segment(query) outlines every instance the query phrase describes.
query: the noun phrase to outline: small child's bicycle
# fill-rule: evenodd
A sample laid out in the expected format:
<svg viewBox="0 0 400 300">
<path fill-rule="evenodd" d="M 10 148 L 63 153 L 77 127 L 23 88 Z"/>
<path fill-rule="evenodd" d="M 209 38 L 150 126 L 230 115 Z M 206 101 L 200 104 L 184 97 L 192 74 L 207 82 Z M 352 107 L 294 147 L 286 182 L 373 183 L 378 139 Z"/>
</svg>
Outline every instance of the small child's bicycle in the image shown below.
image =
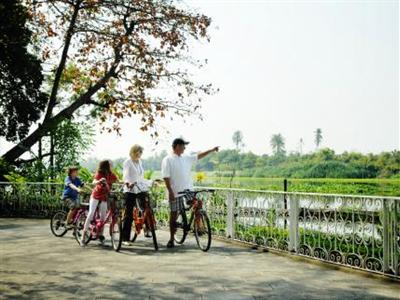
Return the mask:
<svg viewBox="0 0 400 300">
<path fill-rule="evenodd" d="M 114 250 L 118 252 L 120 250 L 122 242 L 122 225 L 117 206 L 116 205 L 116 196 L 111 193 L 110 198 L 109 205 L 106 216 L 105 220 L 103 222 L 100 218 L 99 212 L 97 208 L 92 221 L 89 228 L 89 232 L 86 233 L 83 242 L 86 246 L 91 240 L 95 240 L 99 239 L 105 225 L 109 223 L 109 227 L 112 246 Z M 84 225 L 86 218 L 82 216 L 81 218 L 77 219 L 75 234 L 75 237 L 79 244 L 82 239 L 82 233 Z"/>
<path fill-rule="evenodd" d="M 208 251 L 211 245 L 211 228 L 209 218 L 206 212 L 203 208 L 203 200 L 199 199 L 198 196 L 199 193 L 213 193 L 216 191 L 208 189 L 209 190 L 202 190 L 194 191 L 186 190 L 177 194 L 182 197 L 183 197 L 182 201 L 186 201 L 188 208 L 183 207 L 178 213 L 177 220 L 175 224 L 175 242 L 182 245 L 191 229 L 193 223 L 193 229 L 197 244 L 200 249 L 205 252 Z M 191 210 L 191 214 L 189 220 L 185 212 Z"/>
<path fill-rule="evenodd" d="M 80 207 L 75 213 L 72 218 L 73 222 L 72 220 L 71 226 L 67 224 L 67 219 L 68 211 L 66 210 L 59 210 L 54 213 L 50 220 L 50 228 L 53 235 L 57 237 L 61 237 L 65 235 L 69 230 L 75 230 L 75 225 L 77 220 L 80 218 L 86 217 L 88 208 L 88 203 L 81 203 Z"/>
<path fill-rule="evenodd" d="M 57 237 L 61 237 L 65 235 L 69 230 L 75 230 L 75 225 L 77 220 L 83 216 L 87 215 L 88 208 L 88 204 L 86 203 L 82 203 L 80 207 L 73 217 L 73 219 L 72 226 L 68 226 L 66 219 L 67 217 L 68 211 L 62 210 L 56 211 L 52 217 L 50 221 L 50 228 L 53 235 Z"/>
</svg>

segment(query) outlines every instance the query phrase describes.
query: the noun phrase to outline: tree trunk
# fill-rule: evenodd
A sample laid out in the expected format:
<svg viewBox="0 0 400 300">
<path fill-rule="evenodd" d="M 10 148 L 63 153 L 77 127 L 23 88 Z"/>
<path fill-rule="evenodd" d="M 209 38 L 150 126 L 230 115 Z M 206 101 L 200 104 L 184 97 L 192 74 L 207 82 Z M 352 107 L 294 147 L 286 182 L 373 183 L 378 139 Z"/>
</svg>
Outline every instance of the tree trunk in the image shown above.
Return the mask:
<svg viewBox="0 0 400 300">
<path fill-rule="evenodd" d="M 27 151 L 29 151 L 33 145 L 34 145 L 44 136 L 50 131 L 51 131 L 59 124 L 64 120 L 71 117 L 75 111 L 81 107 L 86 104 L 93 104 L 93 101 L 90 100 L 93 95 L 100 89 L 104 86 L 111 77 L 115 75 L 115 71 L 117 67 L 118 61 L 116 61 L 115 65 L 111 67 L 104 77 L 99 80 L 96 84 L 90 87 L 86 93 L 82 95 L 74 102 L 69 106 L 61 111 L 56 115 L 46 120 L 35 130 L 23 140 L 16 145 L 2 156 L 3 159 L 10 164 L 15 164 L 16 160 Z"/>
<path fill-rule="evenodd" d="M 74 9 L 68 29 L 66 35 L 64 42 L 64 46 L 61 57 L 60 62 L 56 71 L 55 76 L 47 108 L 44 119 L 45 121 L 51 118 L 54 106 L 56 105 L 58 91 L 62 73 L 63 73 L 66 63 L 69 49 L 74 29 L 78 16 L 78 11 L 79 13 L 81 1 L 78 1 L 75 5 L 73 5 Z"/>
<path fill-rule="evenodd" d="M 40 163 L 39 168 L 39 176 L 40 180 L 43 180 L 43 160 L 42 143 L 42 138 L 40 138 L 38 142 L 39 142 L 38 147 L 38 158 Z"/>
<path fill-rule="evenodd" d="M 50 134 L 50 178 L 53 179 L 54 179 L 54 168 L 55 170 L 54 161 L 54 149 L 55 145 L 54 140 L 54 132 L 53 130 Z"/>
</svg>

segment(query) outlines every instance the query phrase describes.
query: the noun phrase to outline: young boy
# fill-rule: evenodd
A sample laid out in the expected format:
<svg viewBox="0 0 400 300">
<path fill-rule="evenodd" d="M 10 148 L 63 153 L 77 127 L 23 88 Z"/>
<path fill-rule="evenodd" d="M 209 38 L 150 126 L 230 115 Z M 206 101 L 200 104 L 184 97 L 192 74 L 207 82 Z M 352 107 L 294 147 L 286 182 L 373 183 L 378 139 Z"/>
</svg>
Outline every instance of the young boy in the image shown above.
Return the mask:
<svg viewBox="0 0 400 300">
<path fill-rule="evenodd" d="M 79 167 L 68 167 L 68 174 L 65 180 L 63 195 L 62 197 L 70 209 L 67 218 L 67 227 L 72 225 L 73 218 L 75 214 L 80 206 L 79 195 L 80 189 L 83 185 L 83 184 L 78 176 L 79 171 Z"/>
</svg>

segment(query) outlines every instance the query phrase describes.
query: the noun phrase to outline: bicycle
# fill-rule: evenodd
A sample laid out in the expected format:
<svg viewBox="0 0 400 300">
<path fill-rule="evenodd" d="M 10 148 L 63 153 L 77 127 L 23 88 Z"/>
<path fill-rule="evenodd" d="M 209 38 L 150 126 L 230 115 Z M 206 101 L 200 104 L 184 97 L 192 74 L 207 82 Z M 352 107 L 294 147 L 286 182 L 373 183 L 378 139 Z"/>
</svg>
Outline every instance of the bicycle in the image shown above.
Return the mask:
<svg viewBox="0 0 400 300">
<path fill-rule="evenodd" d="M 88 203 L 82 203 L 78 209 L 75 213 L 73 217 L 72 226 L 68 226 L 67 221 L 67 217 L 69 209 L 68 210 L 59 210 L 54 213 L 50 220 L 50 228 L 53 235 L 57 237 L 61 237 L 65 235 L 68 231 L 73 229 L 74 230 L 76 229 L 75 224 L 76 222 L 81 216 L 82 215 L 86 216 L 88 207 Z"/>
<path fill-rule="evenodd" d="M 120 250 L 122 242 L 122 226 L 121 219 L 119 216 L 119 212 L 116 206 L 116 195 L 110 194 L 111 199 L 109 207 L 107 211 L 105 220 L 103 222 L 100 218 L 99 212 L 97 207 L 93 218 L 89 227 L 89 232 L 85 236 L 82 244 L 86 245 L 92 240 L 96 240 L 100 238 L 100 234 L 103 230 L 104 226 L 109 223 L 110 225 L 109 227 L 112 246 L 114 250 L 118 252 Z M 81 217 L 77 221 L 75 233 L 75 236 L 78 242 L 81 240 L 82 235 L 81 233 L 83 229 L 86 218 Z"/>
<path fill-rule="evenodd" d="M 130 242 L 135 242 L 138 236 L 141 232 L 144 227 L 148 230 L 150 230 L 153 241 L 154 248 L 157 252 L 159 248 L 156 235 L 156 222 L 153 210 L 150 204 L 150 198 L 148 193 L 147 192 L 144 201 L 140 202 L 138 198 L 135 199 L 136 203 L 133 212 L 133 220 L 132 227 L 134 230 L 134 235 Z M 126 216 L 124 209 L 123 218 L 124 220 Z M 158 183 L 157 179 L 154 183 Z M 138 185 L 139 192 L 141 191 Z"/>
<path fill-rule="evenodd" d="M 185 200 L 188 207 L 186 209 L 184 205 L 178 212 L 177 219 L 175 223 L 175 233 L 174 238 L 175 242 L 182 245 L 191 229 L 193 223 L 193 229 L 198 247 L 204 252 L 208 251 L 211 245 L 211 230 L 210 221 L 208 216 L 206 212 L 203 208 L 203 201 L 196 196 L 200 193 L 214 193 L 214 190 L 208 189 L 203 190 L 195 191 L 186 190 L 177 194 L 183 198 Z M 185 212 L 191 210 L 189 222 Z"/>
</svg>

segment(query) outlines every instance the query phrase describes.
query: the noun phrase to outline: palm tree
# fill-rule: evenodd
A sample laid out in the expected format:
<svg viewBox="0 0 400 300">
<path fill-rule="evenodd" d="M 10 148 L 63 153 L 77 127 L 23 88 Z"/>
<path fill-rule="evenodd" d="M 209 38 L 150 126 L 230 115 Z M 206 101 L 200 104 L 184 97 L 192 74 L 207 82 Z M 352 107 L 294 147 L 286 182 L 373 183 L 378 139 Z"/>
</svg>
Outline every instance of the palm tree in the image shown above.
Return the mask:
<svg viewBox="0 0 400 300">
<path fill-rule="evenodd" d="M 319 128 L 318 127 L 314 133 L 315 133 L 315 139 L 316 149 L 317 147 L 317 150 L 320 145 L 323 139 L 322 132 L 323 131 Z"/>
<path fill-rule="evenodd" d="M 304 142 L 303 138 L 300 138 L 299 143 L 299 154 L 302 155 L 303 153 Z"/>
<path fill-rule="evenodd" d="M 285 142 L 283 137 L 280 133 L 278 134 L 273 134 L 270 140 L 270 144 L 272 148 L 275 155 L 280 155 L 285 153 Z"/>
<path fill-rule="evenodd" d="M 243 139 L 243 135 L 241 131 L 239 130 L 238 130 L 233 133 L 232 140 L 235 145 L 236 150 L 238 150 L 238 151 L 243 147 L 244 147 Z"/>
</svg>

